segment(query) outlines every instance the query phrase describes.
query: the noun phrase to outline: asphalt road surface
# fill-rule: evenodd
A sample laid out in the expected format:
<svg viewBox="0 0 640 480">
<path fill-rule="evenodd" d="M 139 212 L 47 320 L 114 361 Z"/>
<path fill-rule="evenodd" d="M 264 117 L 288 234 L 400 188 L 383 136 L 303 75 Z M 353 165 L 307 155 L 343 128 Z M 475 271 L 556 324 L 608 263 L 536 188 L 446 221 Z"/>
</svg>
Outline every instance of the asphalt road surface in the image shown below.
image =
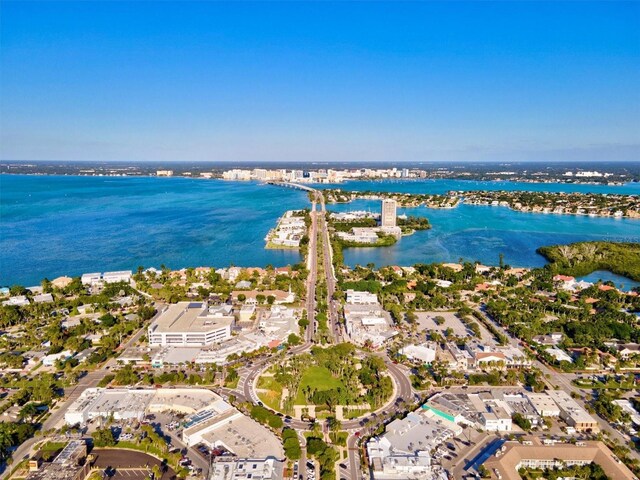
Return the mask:
<svg viewBox="0 0 640 480">
<path fill-rule="evenodd" d="M 360 460 L 358 443 L 360 439 L 357 435 L 353 435 L 348 438 L 347 444 L 348 452 L 348 467 L 351 480 L 361 480 L 362 476 L 360 465 Z"/>
<path fill-rule="evenodd" d="M 328 315 L 329 327 L 334 339 L 335 343 L 340 343 L 343 337 L 342 332 L 338 318 L 338 306 L 333 298 L 336 287 L 336 279 L 334 275 L 332 259 L 332 253 L 328 228 L 326 217 L 326 208 L 324 200 L 324 196 L 320 193 L 321 209 L 321 217 L 320 222 L 323 241 L 323 252 L 324 266 L 327 288 L 327 295 Z"/>
<path fill-rule="evenodd" d="M 313 200 L 310 214 L 311 220 L 311 225 L 309 235 L 308 256 L 309 254 L 308 265 L 309 273 L 307 279 L 306 308 L 309 324 L 306 329 L 305 336 L 305 342 L 311 342 L 315 332 L 315 288 L 317 280 L 317 217 L 316 202 Z"/>
</svg>

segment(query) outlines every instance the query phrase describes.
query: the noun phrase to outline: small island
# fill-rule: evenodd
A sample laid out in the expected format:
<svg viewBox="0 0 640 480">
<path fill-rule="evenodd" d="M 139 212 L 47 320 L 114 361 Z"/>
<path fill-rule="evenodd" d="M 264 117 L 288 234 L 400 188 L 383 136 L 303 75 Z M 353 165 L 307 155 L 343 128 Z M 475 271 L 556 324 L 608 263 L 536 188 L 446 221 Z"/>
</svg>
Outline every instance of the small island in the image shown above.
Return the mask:
<svg viewBox="0 0 640 480">
<path fill-rule="evenodd" d="M 333 232 L 334 237 L 341 247 L 384 247 L 393 245 L 403 236 L 411 235 L 418 230 L 426 230 L 432 228 L 427 218 L 415 216 L 397 215 L 397 201 L 393 199 L 382 199 L 382 214 L 365 211 L 358 211 L 327 214 L 327 221 Z"/>
</svg>

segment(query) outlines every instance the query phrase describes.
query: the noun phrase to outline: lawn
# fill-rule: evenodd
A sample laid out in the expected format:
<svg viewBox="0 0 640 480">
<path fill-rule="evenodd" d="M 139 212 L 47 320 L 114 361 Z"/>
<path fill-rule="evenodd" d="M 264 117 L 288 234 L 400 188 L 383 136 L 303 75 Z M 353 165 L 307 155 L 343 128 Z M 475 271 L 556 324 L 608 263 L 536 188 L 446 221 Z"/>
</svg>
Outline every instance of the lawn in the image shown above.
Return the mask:
<svg viewBox="0 0 640 480">
<path fill-rule="evenodd" d="M 280 410 L 280 403 L 282 395 L 282 386 L 272 377 L 263 376 L 259 378 L 257 385 L 258 389 L 270 390 L 267 392 L 259 392 L 258 396 L 263 403 L 269 407 L 276 410 Z"/>
<path fill-rule="evenodd" d="M 344 419 L 349 420 L 357 418 L 369 412 L 371 410 L 363 409 L 348 409 L 350 410 L 345 410 L 343 414 Z"/>
<path fill-rule="evenodd" d="M 344 388 L 342 381 L 333 377 L 327 368 L 318 366 L 310 366 L 304 373 L 301 380 L 296 399 L 296 404 L 302 404 L 306 403 L 303 393 L 304 388 L 308 386 L 318 391 L 329 390 L 340 387 Z"/>
</svg>

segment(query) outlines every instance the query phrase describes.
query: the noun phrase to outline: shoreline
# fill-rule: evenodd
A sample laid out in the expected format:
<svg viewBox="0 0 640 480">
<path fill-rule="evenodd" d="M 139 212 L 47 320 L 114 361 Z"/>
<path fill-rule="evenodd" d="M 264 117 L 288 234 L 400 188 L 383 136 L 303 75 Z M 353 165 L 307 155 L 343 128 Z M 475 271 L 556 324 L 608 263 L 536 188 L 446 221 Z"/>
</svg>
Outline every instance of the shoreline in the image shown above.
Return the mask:
<svg viewBox="0 0 640 480">
<path fill-rule="evenodd" d="M 577 216 L 593 218 L 625 219 L 632 220 L 640 220 L 640 216 L 630 216 L 626 215 L 619 216 L 594 214 L 571 212 L 560 212 L 548 211 L 550 212 L 540 211 L 524 210 L 516 208 L 510 205 L 496 205 L 469 203 L 460 200 L 456 205 L 450 206 L 431 206 L 423 204 L 416 206 L 407 206 L 399 205 L 398 208 L 411 209 L 422 208 L 436 210 L 454 210 L 458 208 L 463 204 L 467 206 L 474 207 L 508 208 L 509 210 L 520 213 L 531 214 L 554 215 L 560 215 Z M 331 202 L 326 205 L 339 204 L 349 204 L 354 200 L 346 202 Z M 363 198 L 361 199 L 354 199 L 357 200 L 373 200 Z"/>
<path fill-rule="evenodd" d="M 170 272 L 179 272 L 184 270 L 205 268 L 210 269 L 236 267 L 249 270 L 259 268 L 266 268 L 266 266 L 253 265 L 240 267 L 231 263 L 226 266 L 208 266 L 204 265 L 194 266 L 191 265 L 173 269 L 169 269 Z M 640 281 L 622 274 L 613 271 L 606 268 L 597 268 L 589 272 L 573 275 L 576 279 L 586 277 L 598 271 L 604 271 L 608 273 L 622 278 L 629 282 L 640 283 Z M 365 244 L 356 246 L 343 246 L 343 248 L 383 248 L 386 246 L 371 244 Z M 529 272 L 536 269 L 545 268 L 543 267 L 536 267 L 512 265 L 509 268 L 516 269 L 521 269 Z M 459 263 L 458 261 L 441 261 L 437 262 L 428 262 L 431 264 L 440 266 Z M 488 262 L 480 262 L 476 260 L 479 265 L 491 268 L 499 268 L 499 264 L 492 264 Z M 550 260 L 540 252 L 535 252 L 546 260 L 546 265 L 554 265 L 554 262 Z M 15 283 L 0 285 L 0 288 L 9 288 L 14 285 L 19 285 Z M 413 265 L 405 265 L 395 264 L 401 268 L 407 268 L 415 266 Z M 69 276 L 70 278 L 81 277 L 78 275 L 73 275 L 63 274 L 59 276 Z M 388 267 L 392 265 L 381 265 L 374 267 L 377 269 Z M 291 267 L 292 263 L 278 267 L 274 266 L 274 268 Z M 105 267 L 95 267 L 95 270 L 105 270 Z M 46 278 L 50 280 L 50 276 L 44 276 L 40 281 Z M 543 246 L 542 248 L 552 248 L 555 246 Z M 40 282 L 34 282 L 34 286 L 39 286 Z M 355 268 L 345 264 L 349 269 Z M 20 285 L 28 289 L 27 285 Z M 590 243 L 588 242 L 576 242 L 579 243 Z M 473 263 L 475 261 L 465 260 Z M 616 244 L 622 242 L 612 242 Z M 151 269 L 156 267 L 147 267 Z M 607 280 L 600 280 L 604 282 Z M 0 298 L 3 298 L 1 294 Z"/>
<path fill-rule="evenodd" d="M 519 208 L 511 204 L 493 204 L 486 202 L 467 201 L 465 197 L 465 193 L 470 194 L 485 193 L 489 194 L 506 193 L 501 191 L 471 191 L 463 192 L 458 196 L 452 196 L 437 194 L 408 194 L 396 192 L 379 192 L 381 194 L 357 196 L 349 200 L 344 201 L 336 200 L 327 201 L 327 205 L 341 204 L 345 205 L 357 200 L 364 200 L 368 201 L 381 200 L 388 198 L 394 198 L 395 196 L 428 195 L 452 198 L 456 199 L 455 204 L 436 205 L 427 203 L 423 201 L 413 205 L 403 204 L 398 200 L 398 207 L 405 209 L 415 209 L 423 207 L 427 209 L 440 210 L 450 210 L 455 209 L 463 205 L 474 207 L 505 207 L 515 212 L 525 213 L 581 216 L 595 218 L 603 218 L 640 220 L 640 213 L 633 215 L 629 215 L 627 210 L 620 215 L 605 215 L 600 213 L 568 211 L 564 211 L 546 210 L 554 207 L 544 207 L 540 210 L 532 210 L 540 207 L 529 207 L 525 205 Z M 571 195 L 582 195 L 587 196 L 594 195 L 601 196 L 614 195 L 635 198 L 635 194 L 604 194 L 574 193 Z M 554 192 L 534 192 L 549 195 L 562 195 Z M 588 208 L 587 206 L 576 206 L 577 209 Z M 346 193 L 359 193 L 361 192 L 343 191 Z M 523 191 L 514 191 L 516 193 L 529 192 Z M 511 191 L 507 193 L 515 193 Z"/>
<path fill-rule="evenodd" d="M 605 218 L 619 220 L 623 219 L 632 220 L 640 220 L 640 216 L 629 216 L 625 214 L 621 216 L 609 215 L 591 214 L 587 213 L 569 212 L 540 211 L 524 210 L 516 208 L 510 205 L 499 205 L 477 204 L 461 202 L 454 207 L 449 208 L 458 208 L 459 204 L 464 204 L 468 206 L 474 207 L 507 208 L 512 211 L 527 214 L 557 215 L 578 216 L 592 218 Z M 425 207 L 430 208 L 438 209 L 438 207 Z"/>
<path fill-rule="evenodd" d="M 640 184 L 640 181 L 618 182 L 600 182 L 564 181 L 561 179 L 555 179 L 547 181 L 543 181 L 524 179 L 470 179 L 455 177 L 445 177 L 419 178 L 388 178 L 384 179 L 373 177 L 367 177 L 350 179 L 337 183 L 327 183 L 315 182 L 303 183 L 306 185 L 326 185 L 339 186 L 349 182 L 364 182 L 387 183 L 413 182 L 417 183 L 439 181 L 481 182 L 488 183 L 519 183 L 537 185 L 555 184 L 564 185 L 578 185 L 606 187 L 622 187 Z M 75 173 L 71 174 L 61 173 L 24 173 L 0 172 L 0 176 L 6 175 L 11 176 L 56 177 L 76 177 L 117 178 L 151 178 L 205 180 L 209 181 L 216 180 L 227 182 L 248 183 L 264 183 L 260 180 L 237 180 L 225 179 L 220 176 L 208 178 L 197 176 L 175 175 L 169 176 L 147 175 L 142 174 L 138 175 L 104 174 L 89 174 Z"/>
</svg>

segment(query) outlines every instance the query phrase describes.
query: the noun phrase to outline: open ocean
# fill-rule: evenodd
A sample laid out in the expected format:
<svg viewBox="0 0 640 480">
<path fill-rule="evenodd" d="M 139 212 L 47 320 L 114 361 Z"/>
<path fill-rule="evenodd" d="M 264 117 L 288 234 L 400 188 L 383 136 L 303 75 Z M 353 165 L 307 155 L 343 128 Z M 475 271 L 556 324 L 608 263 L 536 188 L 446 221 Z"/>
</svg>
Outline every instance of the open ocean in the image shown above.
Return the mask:
<svg viewBox="0 0 640 480">
<path fill-rule="evenodd" d="M 297 251 L 264 250 L 264 237 L 285 210 L 308 207 L 309 203 L 305 192 L 246 182 L 232 182 L 179 178 L 0 175 L 0 285 L 37 285 L 44 276 L 51 279 L 61 275 L 79 275 L 83 273 L 165 265 L 171 268 L 194 266 L 280 266 L 301 261 Z M 391 248 L 345 249 L 345 260 L 347 264 L 409 265 L 421 262 L 456 261 L 461 258 L 497 265 L 500 252 L 511 266 L 542 266 L 546 261 L 534 252 L 538 246 L 587 240 L 606 240 L 640 242 L 640 220 L 550 215 L 515 212 L 503 207 L 463 206 L 449 211 L 423 208 L 402 210 L 409 214 L 427 216 L 434 228 L 402 239 Z M 423 181 L 347 182 L 338 186 L 343 189 L 438 193 L 454 190 L 506 189 L 640 194 L 640 184 L 609 186 L 444 180 Z M 327 206 L 333 210 L 368 209 L 379 212 L 379 202 L 364 201 Z"/>
</svg>

